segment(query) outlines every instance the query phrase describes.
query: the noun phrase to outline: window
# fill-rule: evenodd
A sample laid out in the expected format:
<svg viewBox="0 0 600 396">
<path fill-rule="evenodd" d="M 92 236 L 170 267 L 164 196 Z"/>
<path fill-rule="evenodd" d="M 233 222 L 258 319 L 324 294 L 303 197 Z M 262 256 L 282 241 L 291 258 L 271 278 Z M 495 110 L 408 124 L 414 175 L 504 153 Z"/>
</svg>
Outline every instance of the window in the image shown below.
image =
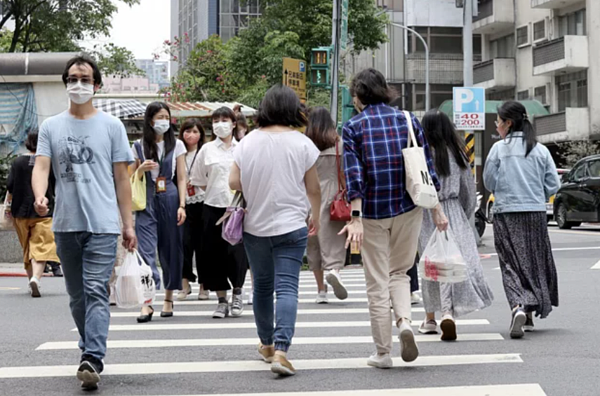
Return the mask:
<svg viewBox="0 0 600 396">
<path fill-rule="evenodd" d="M 546 24 L 544 19 L 540 21 L 533 24 L 533 38 L 534 42 L 536 42 L 541 41 L 546 39 Z"/>
<path fill-rule="evenodd" d="M 560 112 L 565 111 L 566 108 L 579 108 L 588 106 L 587 71 L 582 71 L 580 72 L 574 73 L 562 76 L 557 76 L 556 80 L 558 95 L 558 111 Z"/>
<path fill-rule="evenodd" d="M 505 36 L 498 39 L 490 42 L 491 48 L 491 52 L 492 58 L 515 58 L 516 54 L 515 45 L 515 38 L 514 34 L 510 34 L 512 35 Z"/>
<path fill-rule="evenodd" d="M 529 27 L 530 26 L 526 25 L 517 29 L 516 36 L 517 34 L 517 45 L 519 48 L 525 46 L 530 45 L 529 32 Z"/>
<path fill-rule="evenodd" d="M 529 90 L 522 90 L 524 91 L 519 91 L 517 95 L 517 100 L 528 100 L 529 98 Z"/>
<path fill-rule="evenodd" d="M 433 84 L 430 86 L 431 92 L 431 108 L 438 108 L 444 101 L 448 100 L 452 100 L 452 96 L 453 86 L 444 84 Z M 413 84 L 414 92 L 414 102 L 413 111 L 425 111 L 425 84 Z"/>
<path fill-rule="evenodd" d="M 546 86 L 542 86 L 540 87 L 536 87 L 534 90 L 534 99 L 545 105 L 547 104 L 547 99 Z"/>
<path fill-rule="evenodd" d="M 586 9 L 582 9 L 582 10 L 559 17 L 559 37 L 563 37 L 567 35 L 587 35 L 586 16 Z"/>
<path fill-rule="evenodd" d="M 416 27 L 414 28 L 423 38 L 429 47 L 431 53 L 446 54 L 463 54 L 463 47 L 462 28 L 440 27 Z M 409 31 L 408 42 L 409 53 L 425 53 L 425 48 L 420 39 Z M 474 57 L 481 57 L 482 48 L 480 35 L 474 35 L 473 40 Z"/>
<path fill-rule="evenodd" d="M 587 177 L 588 177 L 587 169 L 587 165 L 585 163 L 576 169 L 573 175 L 573 180 L 575 181 L 579 181 Z"/>
<path fill-rule="evenodd" d="M 588 168 L 590 177 L 595 178 L 600 178 L 600 161 L 596 160 L 597 161 L 592 161 L 588 163 Z"/>
</svg>

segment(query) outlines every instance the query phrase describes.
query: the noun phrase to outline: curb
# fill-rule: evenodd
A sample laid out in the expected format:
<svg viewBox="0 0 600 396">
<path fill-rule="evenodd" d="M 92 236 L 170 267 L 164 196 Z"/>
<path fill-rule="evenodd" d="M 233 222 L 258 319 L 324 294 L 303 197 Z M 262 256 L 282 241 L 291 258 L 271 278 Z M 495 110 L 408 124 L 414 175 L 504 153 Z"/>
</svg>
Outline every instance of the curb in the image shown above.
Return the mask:
<svg viewBox="0 0 600 396">
<path fill-rule="evenodd" d="M 0 277 L 27 277 L 27 275 L 24 271 L 23 273 L 19 272 L 0 272 Z M 53 275 L 49 274 L 43 274 L 43 277 L 54 277 Z"/>
</svg>

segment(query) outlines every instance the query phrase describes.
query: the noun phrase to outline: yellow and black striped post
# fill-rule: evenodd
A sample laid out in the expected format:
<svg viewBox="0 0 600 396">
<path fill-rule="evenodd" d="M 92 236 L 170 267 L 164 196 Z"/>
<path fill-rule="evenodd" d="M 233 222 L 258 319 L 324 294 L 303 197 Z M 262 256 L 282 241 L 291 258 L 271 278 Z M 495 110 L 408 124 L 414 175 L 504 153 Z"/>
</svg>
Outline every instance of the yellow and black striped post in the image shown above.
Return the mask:
<svg viewBox="0 0 600 396">
<path fill-rule="evenodd" d="M 475 168 L 475 134 L 472 132 L 465 132 L 465 136 L 466 148 L 467 154 L 469 161 L 473 174 L 475 174 L 476 169 Z"/>
</svg>

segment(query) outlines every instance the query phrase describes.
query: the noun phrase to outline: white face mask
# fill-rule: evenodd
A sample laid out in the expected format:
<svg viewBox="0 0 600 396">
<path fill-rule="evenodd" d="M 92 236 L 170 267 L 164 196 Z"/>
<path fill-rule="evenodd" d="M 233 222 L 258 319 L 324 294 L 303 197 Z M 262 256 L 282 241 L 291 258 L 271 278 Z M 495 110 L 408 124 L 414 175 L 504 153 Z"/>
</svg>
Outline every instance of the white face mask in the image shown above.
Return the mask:
<svg viewBox="0 0 600 396">
<path fill-rule="evenodd" d="M 213 123 L 213 131 L 215 135 L 222 139 L 224 139 L 228 137 L 232 134 L 232 123 L 230 122 L 216 122 L 218 123 Z"/>
<path fill-rule="evenodd" d="M 84 84 L 80 82 L 75 83 L 71 83 L 67 84 L 67 93 L 71 101 L 79 105 L 85 104 L 91 100 L 94 94 L 94 85 L 90 84 Z"/>
<path fill-rule="evenodd" d="M 154 130 L 157 134 L 162 135 L 167 132 L 170 128 L 170 121 L 168 120 L 155 120 L 153 128 Z"/>
</svg>

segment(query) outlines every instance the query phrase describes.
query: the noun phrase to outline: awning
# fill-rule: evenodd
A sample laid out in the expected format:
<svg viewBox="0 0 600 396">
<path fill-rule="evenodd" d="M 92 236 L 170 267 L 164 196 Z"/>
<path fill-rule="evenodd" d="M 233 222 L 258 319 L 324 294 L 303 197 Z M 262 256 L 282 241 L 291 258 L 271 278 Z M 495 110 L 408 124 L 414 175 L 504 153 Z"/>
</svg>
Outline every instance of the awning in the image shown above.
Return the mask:
<svg viewBox="0 0 600 396">
<path fill-rule="evenodd" d="M 210 117 L 214 111 L 222 107 L 227 107 L 232 109 L 237 105 L 242 105 L 242 113 L 247 117 L 255 116 L 256 110 L 240 103 L 234 102 L 176 102 L 174 103 L 168 103 L 173 117 L 183 118 L 192 117 L 196 117 L 201 118 Z"/>
<path fill-rule="evenodd" d="M 147 105 L 137 100 L 98 99 L 94 99 L 93 104 L 96 108 L 121 119 L 143 118 Z"/>
<path fill-rule="evenodd" d="M 530 117 L 546 115 L 550 114 L 546 108 L 539 101 L 533 100 L 524 100 L 519 102 L 527 109 L 527 113 Z M 502 101 L 498 101 L 486 100 L 485 112 L 489 114 L 496 114 L 498 110 L 504 102 Z M 439 110 L 449 116 L 452 121 L 453 118 L 453 100 L 446 100 L 439 108 Z"/>
</svg>

